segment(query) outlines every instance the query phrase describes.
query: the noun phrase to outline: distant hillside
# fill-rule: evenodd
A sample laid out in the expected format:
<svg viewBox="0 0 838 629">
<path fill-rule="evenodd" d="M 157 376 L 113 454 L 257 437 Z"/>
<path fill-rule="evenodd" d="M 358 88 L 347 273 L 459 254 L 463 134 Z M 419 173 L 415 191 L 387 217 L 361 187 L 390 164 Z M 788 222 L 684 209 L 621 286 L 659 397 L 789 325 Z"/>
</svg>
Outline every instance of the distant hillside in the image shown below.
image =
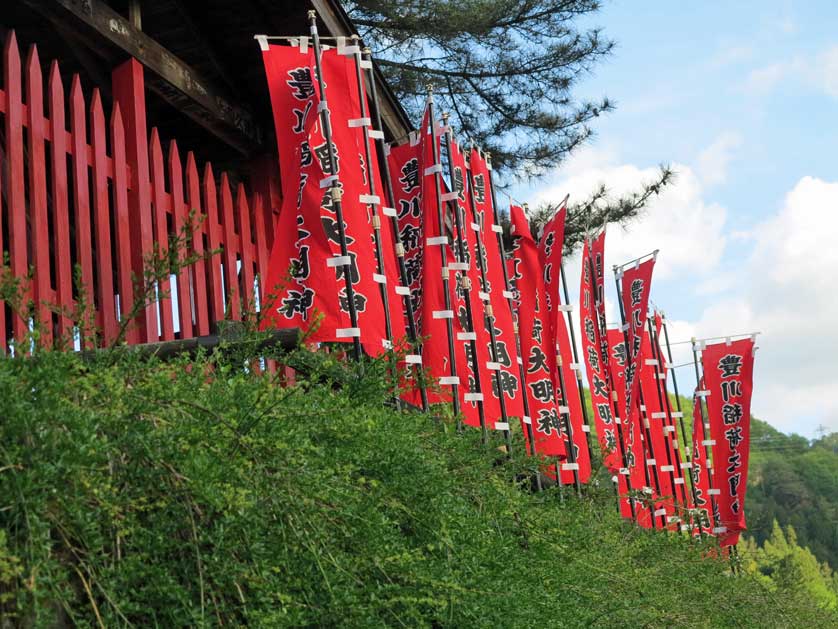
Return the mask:
<svg viewBox="0 0 838 629">
<path fill-rule="evenodd" d="M 162 363 L 104 356 L 86 365 L 76 355 L 45 354 L 32 358 L 0 358 L 0 626 L 197 627 L 215 626 L 292 627 L 834 627 L 838 618 L 793 588 L 780 590 L 747 573 L 732 577 L 727 562 L 685 536 L 644 531 L 618 518 L 608 482 L 581 499 L 554 491 L 530 492 L 519 434 L 512 462 L 494 445 L 481 447 L 477 430 L 458 434 L 451 422 L 387 408 L 384 365 L 365 364 L 363 373 L 328 356 L 302 352 L 286 360 L 306 371 L 294 388 L 278 388 L 274 377 L 254 373 L 252 356 L 244 353 Z"/>
</svg>

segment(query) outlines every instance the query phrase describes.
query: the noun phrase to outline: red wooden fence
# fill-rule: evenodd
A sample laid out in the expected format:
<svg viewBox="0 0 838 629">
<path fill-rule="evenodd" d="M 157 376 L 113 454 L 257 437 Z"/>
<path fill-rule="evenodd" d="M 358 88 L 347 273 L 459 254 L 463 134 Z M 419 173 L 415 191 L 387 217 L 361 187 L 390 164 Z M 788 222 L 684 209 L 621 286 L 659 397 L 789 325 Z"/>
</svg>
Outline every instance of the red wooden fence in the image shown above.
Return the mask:
<svg viewBox="0 0 838 629">
<path fill-rule="evenodd" d="M 127 329 L 126 340 L 132 344 L 209 334 L 218 320 L 243 318 L 242 302 L 251 311 L 259 296 L 254 281 L 266 271 L 269 244 L 272 240 L 272 209 L 264 207 L 260 192 L 248 194 L 241 183 L 233 189 L 225 172 L 217 180 L 209 162 L 199 171 L 193 152 L 186 153 L 185 166 L 175 139 L 164 150 L 156 128 L 147 132 L 141 67 L 133 59 L 114 73 L 114 105 L 107 120 L 99 90 L 94 88 L 87 104 L 78 75 L 73 77 L 67 101 L 57 61 L 51 62 L 45 91 L 37 47 L 31 46 L 22 64 L 15 33 L 8 34 L 3 51 L 0 125 L 0 249 L 8 258 L 11 274 L 22 278 L 32 269 L 31 281 L 25 283 L 26 297 L 36 303 L 36 316 L 43 324 L 42 339 L 48 344 L 57 333 L 66 338 L 85 323 L 72 320 L 47 304 L 73 312 L 83 294 L 90 300 L 102 346 L 118 336 L 121 318 L 132 309 L 136 296 L 131 274 L 142 275 L 143 261 L 156 246 L 165 253 L 171 236 L 180 233 L 191 211 L 196 222 L 188 252 L 196 254 L 221 248 L 223 252 L 183 268 L 171 282 L 164 277 L 157 289 L 168 296 L 147 307 Z M 0 301 L 0 351 L 6 351 L 11 341 L 26 334 L 30 323 Z M 74 284 L 73 269 L 78 265 L 84 293 Z M 257 188 L 269 194 L 275 185 L 258 181 Z"/>
</svg>

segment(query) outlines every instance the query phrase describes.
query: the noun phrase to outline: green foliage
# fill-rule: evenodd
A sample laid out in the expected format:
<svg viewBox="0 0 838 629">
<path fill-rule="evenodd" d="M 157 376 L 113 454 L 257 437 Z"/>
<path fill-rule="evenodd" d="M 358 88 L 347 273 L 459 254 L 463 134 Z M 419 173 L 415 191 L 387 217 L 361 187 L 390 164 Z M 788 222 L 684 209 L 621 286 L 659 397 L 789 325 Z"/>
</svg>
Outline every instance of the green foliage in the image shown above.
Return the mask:
<svg viewBox="0 0 838 629">
<path fill-rule="evenodd" d="M 102 352 L 84 359 L 74 353 L 48 352 L 0 361 L 0 626 L 257 626 L 426 627 L 563 626 L 827 626 L 837 620 L 796 592 L 776 594 L 755 575 L 732 579 L 725 562 L 703 557 L 707 550 L 683 537 L 639 530 L 618 519 L 610 489 L 592 487 L 586 498 L 561 500 L 555 490 L 532 494 L 525 483 L 529 462 L 480 445 L 478 431 L 457 432 L 449 421 L 388 408 L 387 361 L 365 362 L 362 371 L 329 355 L 301 351 L 282 358 L 285 363 L 307 368 L 294 387 L 281 388 L 274 376 L 251 369 L 253 356 L 223 348 L 210 354 L 166 363 L 140 359 L 130 351 Z"/>
<path fill-rule="evenodd" d="M 806 596 L 820 606 L 831 609 L 838 608 L 838 582 L 829 566 L 826 562 L 820 563 L 810 550 L 799 545 L 795 529 L 790 526 L 784 532 L 775 519 L 771 535 L 759 548 L 753 539 L 745 539 L 740 552 L 744 569 L 760 578 L 772 589 L 784 593 L 795 592 L 802 596 Z"/>
</svg>

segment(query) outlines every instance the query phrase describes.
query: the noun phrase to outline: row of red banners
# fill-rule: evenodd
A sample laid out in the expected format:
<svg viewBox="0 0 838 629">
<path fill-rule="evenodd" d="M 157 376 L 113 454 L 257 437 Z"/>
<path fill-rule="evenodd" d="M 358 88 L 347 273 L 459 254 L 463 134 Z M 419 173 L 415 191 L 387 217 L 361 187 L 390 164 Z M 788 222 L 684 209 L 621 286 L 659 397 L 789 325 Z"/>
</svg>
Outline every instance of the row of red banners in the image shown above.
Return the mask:
<svg viewBox="0 0 838 629">
<path fill-rule="evenodd" d="M 511 250 L 506 253 L 492 185 L 491 162 L 477 149 L 458 146 L 445 122 L 436 120 L 430 101 L 419 130 L 400 146 L 385 146 L 381 131 L 372 127 L 365 90 L 359 89 L 359 52 L 336 49 L 323 50 L 319 78 L 314 49 L 270 45 L 263 53 L 276 123 L 283 198 L 266 286 L 270 288 L 264 309 L 266 327 L 299 327 L 311 342 L 359 341 L 366 353 L 375 356 L 392 347 L 406 348 L 405 364 L 424 371 L 424 380 L 408 372 L 403 399 L 418 405 L 421 382 L 427 382 L 427 401 L 452 404 L 465 424 L 510 435 L 510 420 L 520 421 L 529 452 L 545 459 L 544 471 L 566 485 L 587 483 L 591 475 L 590 433 L 583 394 L 580 361 L 571 342 L 572 307 L 561 298 L 565 211 L 563 206 L 536 239 L 522 207 L 510 207 Z M 683 426 L 682 410 L 673 410 L 666 383 L 671 369 L 659 344 L 661 317 L 647 315 L 655 256 L 616 270 L 622 328 L 607 329 L 605 313 L 605 231 L 584 243 L 580 292 L 581 358 L 589 385 L 595 429 L 605 467 L 613 474 L 620 494 L 621 512 L 644 526 L 718 535 L 724 545 L 734 544 L 745 524 L 743 504 L 747 469 L 753 344 L 751 340 L 701 347 L 706 384 L 697 393 L 692 452 L 682 452 L 675 419 Z M 419 342 L 414 346 L 403 342 L 411 312 Z M 330 99 L 326 101 L 318 77 L 328 88 Z"/>
</svg>

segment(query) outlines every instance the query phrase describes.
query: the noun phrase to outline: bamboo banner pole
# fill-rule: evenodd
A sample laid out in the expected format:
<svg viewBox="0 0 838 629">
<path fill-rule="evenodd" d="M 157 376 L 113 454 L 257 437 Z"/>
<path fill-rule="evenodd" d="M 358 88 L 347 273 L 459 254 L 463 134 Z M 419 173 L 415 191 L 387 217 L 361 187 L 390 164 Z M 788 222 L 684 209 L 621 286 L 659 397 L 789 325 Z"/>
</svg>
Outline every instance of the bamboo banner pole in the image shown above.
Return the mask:
<svg viewBox="0 0 838 629">
<path fill-rule="evenodd" d="M 703 380 L 699 358 L 699 342 L 695 338 L 691 339 L 692 345 L 693 360 L 697 385 L 696 395 L 699 399 L 699 403 L 701 412 L 701 419 L 704 429 L 704 439 L 701 445 L 704 449 L 709 492 L 711 500 L 712 512 L 710 519 L 714 529 L 716 524 L 716 516 L 718 513 L 718 508 L 715 496 L 717 491 L 714 487 L 714 474 L 713 467 L 715 463 L 713 457 L 710 434 L 709 414 L 706 402 L 706 396 L 707 392 L 699 389 Z M 711 532 L 715 535 L 715 529 Z"/>
<path fill-rule="evenodd" d="M 567 323 L 569 330 L 573 361 L 574 361 L 577 384 L 583 416 L 583 424 L 585 428 L 586 438 L 589 460 L 593 461 L 591 441 L 591 425 L 588 413 L 581 372 L 581 365 L 579 358 L 573 316 L 566 279 L 563 260 L 560 266 L 560 276 L 565 302 L 568 307 L 566 313 Z"/>
<path fill-rule="evenodd" d="M 344 224 L 341 199 L 342 191 L 339 178 L 335 153 L 335 149 L 332 139 L 332 131 L 330 115 L 327 102 L 326 87 L 322 71 L 322 50 L 316 22 L 317 14 L 315 10 L 309 10 L 308 16 L 313 44 L 317 79 L 320 92 L 320 103 L 318 107 L 324 136 L 328 148 L 329 174 L 334 178 L 330 189 L 330 193 L 337 220 L 339 244 L 342 258 L 350 261 Z M 351 276 L 351 261 L 342 265 L 351 326 L 355 331 L 358 327 L 358 319 Z M 353 335 L 353 356 L 356 362 L 360 362 L 362 353 L 359 335 Z"/>
<path fill-rule="evenodd" d="M 648 481 L 649 476 L 648 471 L 652 467 L 652 476 L 657 494 L 661 496 L 661 489 L 657 460 L 655 453 L 642 387 L 638 387 L 639 402 L 641 413 L 641 421 L 644 438 L 644 466 Z M 627 321 L 622 299 L 622 289 L 620 284 L 621 270 L 624 266 L 614 265 L 613 269 L 615 276 L 615 282 L 622 326 L 623 337 L 626 350 L 626 371 L 631 360 L 630 351 L 630 346 L 626 327 Z M 650 507 L 654 524 L 654 500 Z M 663 528 L 666 528 L 666 516 L 662 516 Z M 655 464 L 650 466 L 649 460 L 654 460 Z M 627 408 L 626 412 L 630 415 L 631 409 Z M 671 481 L 674 487 L 674 475 Z M 639 378 L 639 373 L 635 377 Z"/>
<path fill-rule="evenodd" d="M 369 195 L 374 201 L 369 205 L 372 209 L 373 242 L 376 262 L 377 280 L 384 313 L 386 344 L 388 350 L 393 351 L 393 335 L 389 299 L 387 291 L 387 278 L 383 254 L 381 238 L 381 221 L 379 213 L 380 199 L 377 194 L 375 177 L 373 173 L 372 154 L 369 133 L 370 128 L 366 97 L 361 69 L 361 54 L 356 35 L 352 37 L 356 40 L 355 51 L 353 55 L 357 87 L 360 101 L 360 117 L 362 121 L 366 121 L 366 125 L 361 128 L 364 139 L 364 155 L 367 167 L 367 176 Z M 393 361 L 393 369 L 394 387 L 398 386 L 398 372 L 397 365 Z M 400 402 L 399 395 L 394 395 L 395 408 L 400 409 Z"/>
<path fill-rule="evenodd" d="M 635 501 L 628 462 L 628 458 L 619 410 L 619 404 L 612 371 L 610 367 L 610 351 L 604 352 L 605 370 L 608 380 L 611 396 L 612 412 L 614 416 L 614 422 L 617 427 L 618 439 L 623 467 L 617 474 L 625 476 L 626 484 L 629 495 L 628 501 L 633 522 L 637 523 L 637 515 Z M 594 308 L 594 318 L 595 324 L 600 331 L 600 338 L 604 337 L 607 345 L 607 330 L 604 325 L 604 321 L 600 319 L 597 307 L 605 297 L 600 295 L 596 285 L 596 276 L 592 256 L 588 255 L 588 270 L 593 284 Z M 618 513 L 620 510 L 619 479 L 617 485 L 617 497 Z M 651 521 L 654 526 L 654 518 L 652 514 Z M 586 244 L 588 240 L 586 235 Z"/>
<path fill-rule="evenodd" d="M 387 154 L 389 148 L 386 143 L 382 129 L 381 111 L 373 69 L 371 52 L 369 48 L 363 48 L 363 57 L 359 60 L 358 65 L 366 68 L 373 116 L 375 124 L 376 138 L 384 183 L 388 204 L 382 211 L 389 219 L 393 235 L 401 285 L 406 288 L 409 286 L 406 266 L 404 259 L 404 248 L 401 238 L 397 217 L 397 213 L 394 207 L 395 198 Z M 409 291 L 405 291 L 403 298 L 403 303 L 406 315 L 406 330 L 407 336 L 417 355 L 421 356 L 422 352 L 416 321 L 416 316 Z M 421 367 L 414 366 L 413 371 L 415 380 L 419 387 L 422 410 L 427 411 L 429 406 L 428 402 L 427 389 Z"/>
<path fill-rule="evenodd" d="M 692 470 L 689 453 L 686 454 L 686 462 L 682 462 L 681 453 L 681 446 L 675 426 L 674 415 L 669 397 L 666 388 L 666 378 L 661 378 L 661 374 L 667 375 L 667 365 L 663 357 L 658 334 L 653 321 L 650 318 L 647 322 L 655 365 L 655 376 L 658 384 L 663 380 L 663 389 L 658 386 L 658 396 L 665 413 L 670 442 L 674 447 L 678 475 L 681 480 L 682 501 L 685 507 L 685 513 L 690 513 L 689 505 L 683 471 L 684 469 Z M 690 489 L 694 506 L 696 497 L 692 475 L 690 472 Z M 683 432 L 683 411 L 678 411 L 678 416 L 681 421 L 681 428 Z M 674 370 L 668 370 L 673 372 L 674 377 Z"/>
<path fill-rule="evenodd" d="M 443 218 L 443 207 L 441 197 L 441 166 L 439 152 L 436 137 L 436 123 L 434 113 L 433 90 L 432 86 L 428 85 L 427 105 L 428 109 L 432 148 L 433 164 L 429 167 L 433 172 L 438 228 L 441 232 L 432 236 L 437 237 L 444 237 L 445 225 Z M 449 375 L 452 379 L 451 389 L 452 393 L 452 407 L 457 423 L 457 429 L 462 431 L 462 419 L 460 414 L 459 391 L 454 334 L 452 318 L 446 318 L 446 327 L 449 355 Z M 445 308 L 448 312 L 452 310 L 449 272 L 447 256 L 447 244 L 439 245 Z M 421 132 L 424 143 L 427 130 L 422 128 Z"/>
<path fill-rule="evenodd" d="M 468 341 L 471 351 L 471 368 L 474 375 L 475 389 L 474 393 L 479 394 L 477 401 L 482 443 L 486 444 L 488 440 L 486 421 L 481 380 L 481 372 L 478 355 L 471 296 L 472 288 L 470 279 L 467 274 L 468 264 L 467 248 L 464 243 L 465 239 L 461 209 L 456 196 L 457 194 L 452 149 L 453 144 L 451 127 L 448 123 L 449 114 L 445 111 L 442 116 L 448 162 L 448 167 L 451 193 L 456 197 L 449 202 L 449 207 L 454 217 L 456 247 L 452 247 L 456 263 L 466 266 L 460 268 L 459 284 L 458 289 L 462 291 L 466 311 L 465 332 L 470 337 Z M 508 434 L 508 419 L 505 415 L 505 409 L 502 405 L 503 420 L 507 425 Z M 463 188 L 466 188 L 465 176 L 463 182 Z"/>
</svg>

